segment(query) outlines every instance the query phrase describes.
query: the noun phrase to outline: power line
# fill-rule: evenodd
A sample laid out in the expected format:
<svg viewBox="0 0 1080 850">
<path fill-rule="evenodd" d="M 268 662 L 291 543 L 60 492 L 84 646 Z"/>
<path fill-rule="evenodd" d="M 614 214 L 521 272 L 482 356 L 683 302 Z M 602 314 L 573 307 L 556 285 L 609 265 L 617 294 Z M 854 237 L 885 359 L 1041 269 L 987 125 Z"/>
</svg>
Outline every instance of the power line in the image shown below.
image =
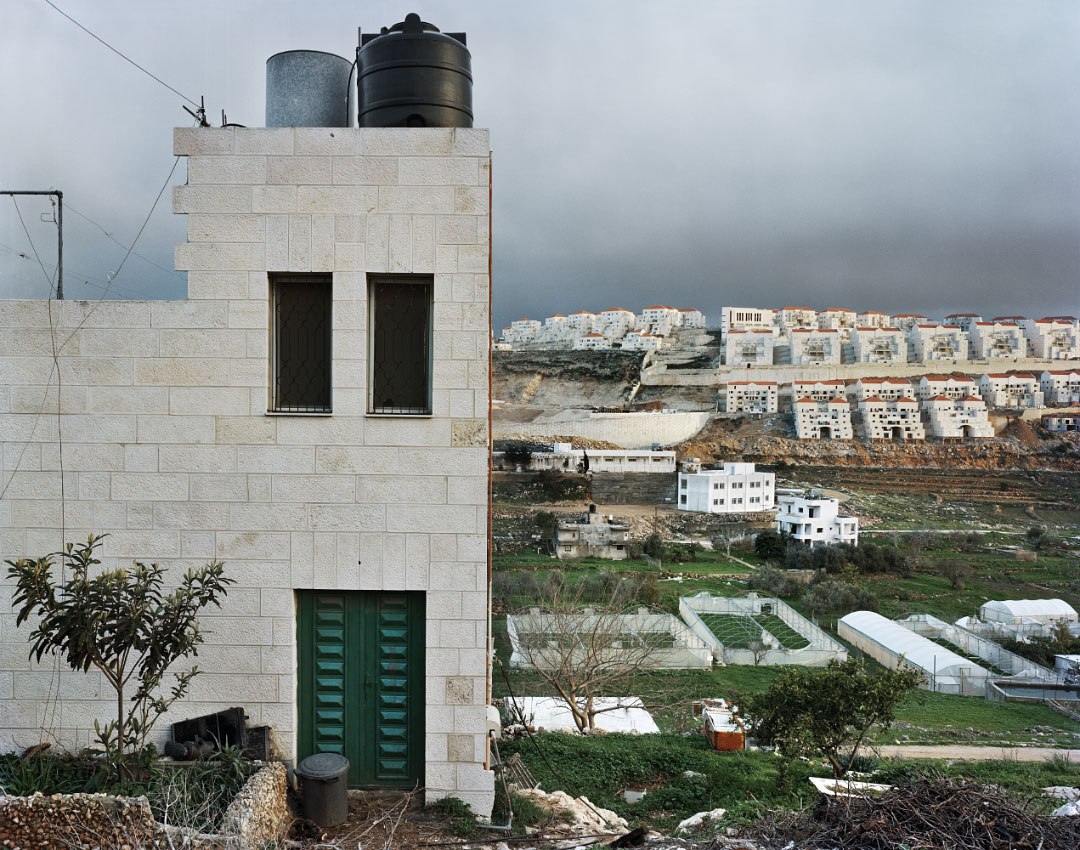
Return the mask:
<svg viewBox="0 0 1080 850">
<path fill-rule="evenodd" d="M 81 280 L 83 284 L 92 286 L 97 289 L 106 289 L 107 281 L 101 279 L 86 271 L 67 266 L 68 273 Z M 140 300 L 146 297 L 145 293 L 138 292 L 125 287 L 114 285 L 112 289 L 135 300 Z M 0 243 L 0 250 L 5 251 L 17 257 L 33 263 L 34 259 L 24 252 Z M 52 266 L 55 273 L 56 266 Z"/>
<path fill-rule="evenodd" d="M 110 233 L 99 223 L 72 206 L 70 202 L 65 206 L 71 211 L 88 222 L 99 230 L 116 245 L 122 248 L 126 248 L 126 246 Z M 179 276 L 174 269 L 169 269 L 162 266 L 136 251 L 131 251 L 132 254 L 158 269 L 179 278 Z"/>
<path fill-rule="evenodd" d="M 52 277 L 48 274 L 35 246 L 31 236 L 23 218 L 15 196 L 13 193 L 11 197 L 19 219 L 20 223 L 29 242 L 34 255 L 42 272 L 46 279 L 49 286 L 50 297 L 52 296 L 54 285 Z"/>
<path fill-rule="evenodd" d="M 198 103 L 177 90 L 112 46 L 55 5 L 51 0 L 44 0 L 45 3 L 96 40 L 129 63 L 149 76 L 160 84 L 190 103 L 194 106 L 201 107 Z"/>
</svg>

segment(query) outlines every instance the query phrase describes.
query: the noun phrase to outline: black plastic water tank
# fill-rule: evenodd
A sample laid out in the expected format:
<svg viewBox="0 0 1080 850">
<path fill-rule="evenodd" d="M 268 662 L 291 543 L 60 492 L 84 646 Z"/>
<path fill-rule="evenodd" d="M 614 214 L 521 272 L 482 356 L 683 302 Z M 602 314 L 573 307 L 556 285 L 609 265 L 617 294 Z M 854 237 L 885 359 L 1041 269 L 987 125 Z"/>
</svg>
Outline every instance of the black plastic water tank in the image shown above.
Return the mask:
<svg viewBox="0 0 1080 850">
<path fill-rule="evenodd" d="M 357 57 L 358 127 L 426 126 L 431 127 L 473 127 L 471 58 L 464 33 L 443 33 L 414 13 L 406 16 L 405 21 L 374 34 L 363 34 Z"/>
</svg>

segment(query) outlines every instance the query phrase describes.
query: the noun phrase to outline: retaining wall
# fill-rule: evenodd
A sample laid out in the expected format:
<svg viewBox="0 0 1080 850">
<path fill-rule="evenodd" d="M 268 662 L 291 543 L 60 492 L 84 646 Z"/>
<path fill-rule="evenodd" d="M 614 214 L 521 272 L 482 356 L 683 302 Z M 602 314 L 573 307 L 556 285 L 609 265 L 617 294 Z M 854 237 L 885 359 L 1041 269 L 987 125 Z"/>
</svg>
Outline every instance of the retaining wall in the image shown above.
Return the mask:
<svg viewBox="0 0 1080 850">
<path fill-rule="evenodd" d="M 707 423 L 712 414 L 708 412 L 682 412 L 665 414 L 648 412 L 636 413 L 612 413 L 570 412 L 564 411 L 555 416 L 538 418 L 530 422 L 494 422 L 495 436 L 514 434 L 536 437 L 571 436 L 612 443 L 627 449 L 649 448 L 652 444 L 669 445 L 685 441 L 700 431 Z"/>
</svg>

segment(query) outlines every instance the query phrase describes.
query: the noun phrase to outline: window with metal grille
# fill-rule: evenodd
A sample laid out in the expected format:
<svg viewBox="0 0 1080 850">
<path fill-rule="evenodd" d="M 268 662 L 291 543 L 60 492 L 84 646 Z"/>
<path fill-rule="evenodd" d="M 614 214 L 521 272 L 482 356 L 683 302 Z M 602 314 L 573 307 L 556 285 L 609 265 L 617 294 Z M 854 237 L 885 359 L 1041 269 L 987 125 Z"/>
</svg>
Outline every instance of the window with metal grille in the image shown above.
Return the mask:
<svg viewBox="0 0 1080 850">
<path fill-rule="evenodd" d="M 379 414 L 431 415 L 431 349 L 433 286 L 433 276 L 389 276 L 372 279 L 369 286 L 371 357 L 371 392 L 368 412 Z"/>
<path fill-rule="evenodd" d="M 331 409 L 331 368 L 332 280 L 329 274 L 272 274 L 270 280 L 272 313 L 270 354 L 272 370 L 270 410 L 274 412 L 310 413 L 329 413 Z"/>
</svg>

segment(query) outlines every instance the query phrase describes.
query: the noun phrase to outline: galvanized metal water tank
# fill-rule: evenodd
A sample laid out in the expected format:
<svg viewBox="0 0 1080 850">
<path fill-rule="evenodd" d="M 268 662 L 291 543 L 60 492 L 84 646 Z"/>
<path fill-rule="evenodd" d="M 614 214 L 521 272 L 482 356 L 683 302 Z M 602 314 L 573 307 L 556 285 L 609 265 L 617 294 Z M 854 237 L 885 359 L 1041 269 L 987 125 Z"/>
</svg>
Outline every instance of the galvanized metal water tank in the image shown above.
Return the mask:
<svg viewBox="0 0 1080 850">
<path fill-rule="evenodd" d="M 319 51 L 294 50 L 276 54 L 267 60 L 266 127 L 347 127 L 349 123 L 349 103 L 352 63 L 343 57 Z"/>
<path fill-rule="evenodd" d="M 357 60 L 358 127 L 422 126 L 435 127 L 473 127 L 471 58 L 464 33 L 444 33 L 415 14 L 409 14 L 403 22 L 382 30 L 380 34 L 363 34 Z"/>
</svg>

